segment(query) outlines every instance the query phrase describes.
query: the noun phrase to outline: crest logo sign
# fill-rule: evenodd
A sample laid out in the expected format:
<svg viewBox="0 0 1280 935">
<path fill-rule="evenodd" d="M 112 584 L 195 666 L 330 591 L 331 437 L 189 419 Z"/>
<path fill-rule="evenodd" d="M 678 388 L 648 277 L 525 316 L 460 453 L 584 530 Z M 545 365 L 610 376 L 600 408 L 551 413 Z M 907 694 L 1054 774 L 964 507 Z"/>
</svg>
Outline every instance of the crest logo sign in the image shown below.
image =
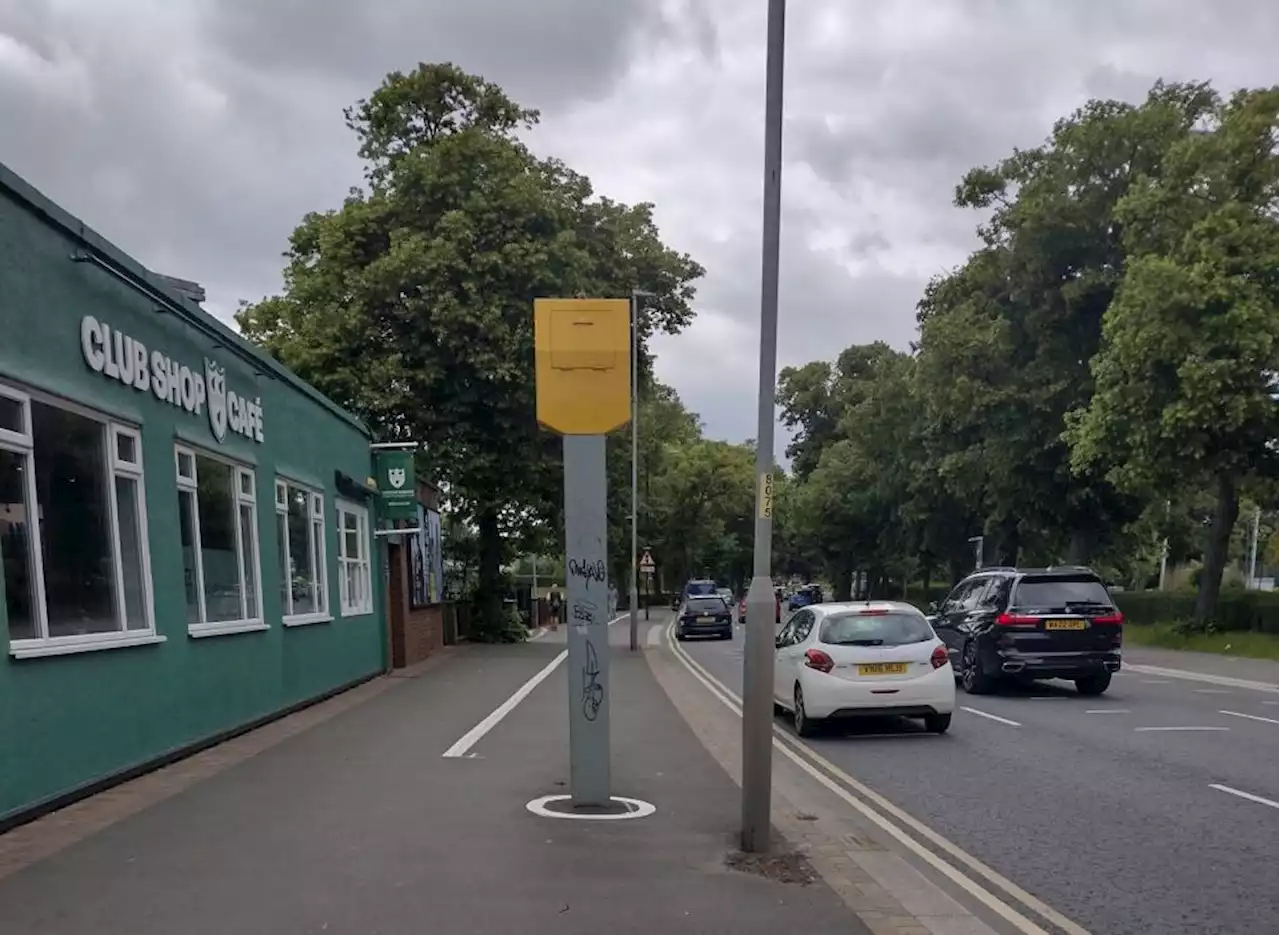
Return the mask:
<svg viewBox="0 0 1280 935">
<path fill-rule="evenodd" d="M 388 479 L 391 486 L 396 489 L 403 488 L 406 478 L 406 471 L 402 468 L 390 468 L 388 471 Z"/>
<path fill-rule="evenodd" d="M 217 441 L 222 442 L 225 437 L 227 426 L 227 400 L 225 367 L 221 367 L 215 362 L 206 358 L 204 362 L 208 415 L 211 429 Z"/>
</svg>

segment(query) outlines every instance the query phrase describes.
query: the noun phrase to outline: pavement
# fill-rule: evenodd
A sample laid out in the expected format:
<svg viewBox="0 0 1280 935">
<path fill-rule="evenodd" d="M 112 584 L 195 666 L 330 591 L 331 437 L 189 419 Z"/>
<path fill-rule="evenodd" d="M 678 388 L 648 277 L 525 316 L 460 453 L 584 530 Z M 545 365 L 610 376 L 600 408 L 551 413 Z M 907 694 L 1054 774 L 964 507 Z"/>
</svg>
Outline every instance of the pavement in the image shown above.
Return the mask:
<svg viewBox="0 0 1280 935">
<path fill-rule="evenodd" d="M 777 730 L 828 772 L 839 772 L 902 811 L 948 843 L 955 867 L 984 867 L 1061 914 L 1081 931 L 1099 935 L 1154 933 L 1269 935 L 1278 929 L 1276 875 L 1280 809 L 1278 784 L 1276 664 L 1136 647 L 1125 651 L 1126 665 L 1102 698 L 1080 697 L 1068 683 L 1053 682 L 985 697 L 958 694 L 959 709 L 948 736 L 934 738 L 910 721 L 872 723 L 800 741 L 780 719 Z M 679 648 L 731 696 L 740 693 L 743 640 L 729 642 L 689 641 Z"/>
<path fill-rule="evenodd" d="M 743 628 L 732 641 L 671 641 L 668 613 L 655 610 L 639 632 L 643 653 L 628 654 L 626 618 L 610 629 L 614 792 L 655 805 L 651 816 L 602 822 L 533 816 L 525 803 L 568 788 L 564 627 L 519 646 L 461 646 L 397 676 L 383 678 L 0 836 L 0 933 L 7 935 L 161 935 L 337 933 L 650 933 L 977 935 L 1269 934 L 1277 929 L 1277 692 L 1274 667 L 1135 648 L 1105 697 L 1082 698 L 1063 682 L 981 698 L 964 695 L 950 734 L 939 738 L 906 721 L 844 728 L 802 742 L 780 718 L 774 730 L 773 811 L 778 859 L 744 869 L 737 852 Z"/>
<path fill-rule="evenodd" d="M 0 836 L 0 931 L 8 935 L 291 935 L 295 933 L 574 933 L 866 933 L 872 931 L 799 854 L 751 873 L 733 868 L 739 799 L 737 786 L 680 715 L 641 654 L 614 653 L 611 693 L 614 791 L 657 806 L 651 817 L 607 821 L 567 820 L 532 815 L 525 804 L 539 796 L 568 791 L 566 676 L 562 663 L 460 757 L 441 756 L 562 652 L 563 630 L 523 645 L 461 647 L 409 678 L 383 679 L 302 713 L 303 728 L 281 722 Z M 881 917 L 875 932 L 925 932 Z M 626 645 L 625 624 L 611 628 L 615 646 Z"/>
</svg>

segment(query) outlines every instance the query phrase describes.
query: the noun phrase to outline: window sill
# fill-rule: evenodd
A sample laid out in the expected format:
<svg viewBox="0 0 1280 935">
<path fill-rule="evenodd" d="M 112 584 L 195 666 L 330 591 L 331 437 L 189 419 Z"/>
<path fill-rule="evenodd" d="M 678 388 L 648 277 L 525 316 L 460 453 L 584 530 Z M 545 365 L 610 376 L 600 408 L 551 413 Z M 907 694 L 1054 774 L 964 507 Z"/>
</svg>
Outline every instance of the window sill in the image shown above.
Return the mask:
<svg viewBox="0 0 1280 935">
<path fill-rule="evenodd" d="M 340 616 L 346 618 L 368 616 L 373 613 L 372 607 L 358 609 L 346 608 L 342 609 Z"/>
<path fill-rule="evenodd" d="M 298 627 L 316 624 L 333 622 L 334 618 L 330 615 L 326 614 L 309 614 L 283 618 L 282 622 L 284 627 Z"/>
<path fill-rule="evenodd" d="M 201 638 L 250 632 L 256 632 L 268 630 L 269 626 L 261 620 L 254 621 L 238 621 L 192 624 L 188 625 L 188 635 L 193 638 Z"/>
<path fill-rule="evenodd" d="M 166 637 L 151 633 L 140 633 L 117 636 L 111 636 L 90 640 L 78 639 L 73 642 L 37 641 L 23 641 L 10 644 L 10 655 L 17 659 L 35 658 L 158 644 L 166 641 Z"/>
</svg>

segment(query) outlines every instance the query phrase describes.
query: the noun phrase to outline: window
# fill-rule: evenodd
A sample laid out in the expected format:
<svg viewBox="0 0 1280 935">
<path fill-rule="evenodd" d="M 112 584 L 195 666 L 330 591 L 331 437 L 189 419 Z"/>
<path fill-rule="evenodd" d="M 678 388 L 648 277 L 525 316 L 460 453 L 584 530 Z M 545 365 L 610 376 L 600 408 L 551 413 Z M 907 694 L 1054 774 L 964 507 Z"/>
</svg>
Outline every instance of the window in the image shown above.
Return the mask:
<svg viewBox="0 0 1280 935">
<path fill-rule="evenodd" d="M 897 646 L 932 640 L 935 635 L 923 615 L 900 612 L 865 614 L 856 613 L 835 614 L 825 619 L 820 630 L 819 640 L 825 644 L 863 646 Z"/>
<path fill-rule="evenodd" d="M 1108 591 L 1099 579 L 1091 575 L 1023 577 L 1018 584 L 1016 594 L 1016 605 L 1021 608 L 1068 611 L 1079 606 L 1113 607 L 1113 602 Z"/>
<path fill-rule="evenodd" d="M 792 642 L 797 644 L 805 641 L 808 637 L 812 629 L 816 617 L 812 611 L 802 610 L 796 614 L 794 625 Z"/>
<path fill-rule="evenodd" d="M 368 518 L 365 508 L 341 502 L 337 504 L 339 556 L 339 578 L 341 614 L 347 616 L 372 613 L 372 605 Z"/>
<path fill-rule="evenodd" d="M 286 624 L 298 624 L 329 619 L 324 542 L 324 501 L 322 495 L 284 480 L 277 480 L 275 486 L 275 501 L 282 613 Z"/>
<path fill-rule="evenodd" d="M 154 629 L 140 436 L 138 431 L 72 405 L 0 385 L 0 546 L 11 653 L 17 656 L 41 655 L 158 641 Z"/>
<path fill-rule="evenodd" d="M 264 629 L 260 603 L 255 479 L 253 470 L 179 446 L 176 450 L 176 463 L 188 633 L 198 636 Z"/>
</svg>

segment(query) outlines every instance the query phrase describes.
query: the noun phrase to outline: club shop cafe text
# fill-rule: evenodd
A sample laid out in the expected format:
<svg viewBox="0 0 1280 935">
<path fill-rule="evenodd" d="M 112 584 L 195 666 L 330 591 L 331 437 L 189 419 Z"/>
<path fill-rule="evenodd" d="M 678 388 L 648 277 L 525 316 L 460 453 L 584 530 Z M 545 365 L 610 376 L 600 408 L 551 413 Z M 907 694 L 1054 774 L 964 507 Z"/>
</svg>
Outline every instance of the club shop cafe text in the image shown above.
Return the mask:
<svg viewBox="0 0 1280 935">
<path fill-rule="evenodd" d="M 263 443 L 263 415 L 260 396 L 251 400 L 226 389 L 226 369 L 206 357 L 202 374 L 156 350 L 149 351 L 145 345 L 89 315 L 85 315 L 81 323 L 81 343 L 84 359 L 92 370 L 143 392 L 149 389 L 158 398 L 197 416 L 207 407 L 211 431 L 220 443 L 228 429 L 258 443 Z"/>
</svg>

